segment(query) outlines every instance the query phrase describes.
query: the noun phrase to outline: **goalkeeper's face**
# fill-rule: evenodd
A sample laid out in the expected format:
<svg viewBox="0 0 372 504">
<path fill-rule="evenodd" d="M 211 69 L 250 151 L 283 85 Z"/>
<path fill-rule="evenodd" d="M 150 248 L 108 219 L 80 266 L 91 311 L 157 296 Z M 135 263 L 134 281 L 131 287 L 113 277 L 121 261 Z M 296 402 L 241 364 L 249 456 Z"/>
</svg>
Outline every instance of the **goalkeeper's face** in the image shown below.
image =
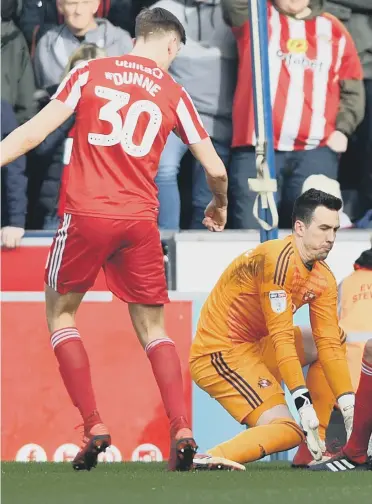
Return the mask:
<svg viewBox="0 0 372 504">
<path fill-rule="evenodd" d="M 329 209 L 323 206 L 319 206 L 314 211 L 311 222 L 305 227 L 303 235 L 303 242 L 308 255 L 312 261 L 321 260 L 325 260 L 333 246 L 336 238 L 336 234 L 340 226 L 339 223 L 339 215 L 338 211 Z"/>
</svg>

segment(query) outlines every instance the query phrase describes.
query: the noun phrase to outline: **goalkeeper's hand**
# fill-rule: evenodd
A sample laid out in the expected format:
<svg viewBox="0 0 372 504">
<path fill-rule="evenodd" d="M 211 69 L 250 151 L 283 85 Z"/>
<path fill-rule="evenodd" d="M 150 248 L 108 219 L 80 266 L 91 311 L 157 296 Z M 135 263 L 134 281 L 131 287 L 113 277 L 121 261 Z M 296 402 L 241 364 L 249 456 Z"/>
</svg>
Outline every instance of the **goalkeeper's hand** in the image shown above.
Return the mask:
<svg viewBox="0 0 372 504">
<path fill-rule="evenodd" d="M 351 434 L 353 426 L 354 409 L 355 401 L 355 393 L 347 393 L 337 398 L 337 401 L 341 412 L 343 416 L 347 437 L 348 441 Z"/>
<path fill-rule="evenodd" d="M 294 401 L 300 417 L 300 424 L 306 436 L 306 444 L 313 457 L 317 461 L 321 461 L 325 449 L 325 444 L 320 440 L 318 429 L 319 425 L 319 421 L 311 401 L 311 398 L 308 389 L 304 388 L 295 390 L 292 394 Z"/>
</svg>

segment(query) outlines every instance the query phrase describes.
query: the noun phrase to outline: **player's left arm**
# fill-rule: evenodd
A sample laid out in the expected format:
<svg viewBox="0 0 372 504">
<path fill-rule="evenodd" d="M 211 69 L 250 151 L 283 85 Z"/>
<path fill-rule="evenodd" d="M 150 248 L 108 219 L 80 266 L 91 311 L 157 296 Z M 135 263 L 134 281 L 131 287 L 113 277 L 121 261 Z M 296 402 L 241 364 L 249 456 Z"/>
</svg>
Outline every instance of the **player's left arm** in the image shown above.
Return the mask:
<svg viewBox="0 0 372 504">
<path fill-rule="evenodd" d="M 363 79 L 363 71 L 356 47 L 348 31 L 342 26 L 344 41 L 344 52 L 342 56 L 339 71 L 340 99 L 339 108 L 336 120 L 336 130 L 341 132 L 348 137 L 352 134 L 363 119 L 365 111 L 365 93 Z"/>
<path fill-rule="evenodd" d="M 337 285 L 334 277 L 331 273 L 328 279 L 328 287 L 324 294 L 310 304 L 310 320 L 314 339 L 318 352 L 318 357 L 323 369 L 328 383 L 336 398 L 344 417 L 346 429 L 349 437 L 351 432 L 352 426 L 355 397 L 351 380 L 349 368 L 346 356 L 346 339 L 344 331 L 339 326 L 338 320 L 337 293 Z"/>
<path fill-rule="evenodd" d="M 48 135 L 54 131 L 73 115 L 81 96 L 81 88 L 86 84 L 89 74 L 88 62 L 84 62 L 73 69 L 62 82 L 56 92 L 49 104 L 41 110 L 38 114 L 21 126 L 16 129 L 1 142 L 1 166 L 7 165 L 22 155 L 25 154 L 40 144 Z"/>
</svg>

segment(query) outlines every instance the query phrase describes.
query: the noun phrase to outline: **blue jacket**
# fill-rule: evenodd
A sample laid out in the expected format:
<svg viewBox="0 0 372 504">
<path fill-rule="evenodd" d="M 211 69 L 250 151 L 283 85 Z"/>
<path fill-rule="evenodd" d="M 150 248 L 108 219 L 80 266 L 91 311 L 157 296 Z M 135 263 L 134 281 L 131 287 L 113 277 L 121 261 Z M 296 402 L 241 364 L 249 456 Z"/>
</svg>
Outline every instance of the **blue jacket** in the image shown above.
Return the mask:
<svg viewBox="0 0 372 504">
<path fill-rule="evenodd" d="M 1 206 L 2 213 L 1 218 L 1 227 L 10 226 L 24 228 L 27 209 L 27 178 L 25 173 L 26 167 L 26 156 L 22 156 L 1 169 L 1 183 L 2 181 L 1 194 L 2 197 Z M 1 128 L 2 140 L 18 126 L 17 120 L 12 107 L 8 102 L 1 100 Z"/>
</svg>

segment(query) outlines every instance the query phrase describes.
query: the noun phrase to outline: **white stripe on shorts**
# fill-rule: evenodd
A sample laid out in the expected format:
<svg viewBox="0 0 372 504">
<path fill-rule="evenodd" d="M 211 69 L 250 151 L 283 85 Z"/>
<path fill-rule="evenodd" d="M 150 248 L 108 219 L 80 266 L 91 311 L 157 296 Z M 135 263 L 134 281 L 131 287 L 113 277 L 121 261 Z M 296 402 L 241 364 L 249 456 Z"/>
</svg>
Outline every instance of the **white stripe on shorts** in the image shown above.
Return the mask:
<svg viewBox="0 0 372 504">
<path fill-rule="evenodd" d="M 62 262 L 63 253 L 65 246 L 67 237 L 67 233 L 71 220 L 71 214 L 66 214 L 65 212 L 62 226 L 58 230 L 56 236 L 55 245 L 49 261 L 48 285 L 55 290 L 57 290 L 57 283 L 59 270 Z"/>
</svg>

